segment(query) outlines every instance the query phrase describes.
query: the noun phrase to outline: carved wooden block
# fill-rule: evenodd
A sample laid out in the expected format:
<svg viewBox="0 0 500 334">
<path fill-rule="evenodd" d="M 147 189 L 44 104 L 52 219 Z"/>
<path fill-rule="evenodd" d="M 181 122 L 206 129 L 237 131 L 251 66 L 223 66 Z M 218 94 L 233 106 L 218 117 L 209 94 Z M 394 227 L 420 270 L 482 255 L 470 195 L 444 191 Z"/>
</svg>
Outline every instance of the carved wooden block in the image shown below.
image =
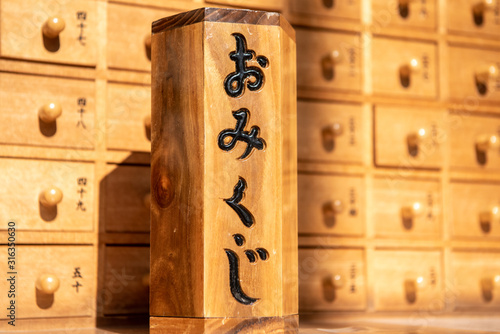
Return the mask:
<svg viewBox="0 0 500 334">
<path fill-rule="evenodd" d="M 153 22 L 152 51 L 152 126 L 151 297 L 150 301 L 151 329 L 156 333 L 242 332 L 251 333 L 257 331 L 294 333 L 297 327 L 297 228 L 296 123 L 296 75 L 294 30 L 279 14 L 253 11 L 204 8 Z"/>
</svg>

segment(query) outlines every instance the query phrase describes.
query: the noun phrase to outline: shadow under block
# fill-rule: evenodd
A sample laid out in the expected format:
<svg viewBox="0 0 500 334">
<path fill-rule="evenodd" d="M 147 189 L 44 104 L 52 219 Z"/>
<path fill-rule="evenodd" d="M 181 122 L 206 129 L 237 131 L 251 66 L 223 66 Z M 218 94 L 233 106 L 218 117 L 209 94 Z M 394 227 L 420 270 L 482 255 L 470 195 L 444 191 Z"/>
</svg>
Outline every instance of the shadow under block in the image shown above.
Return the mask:
<svg viewBox="0 0 500 334">
<path fill-rule="evenodd" d="M 294 31 L 279 14 L 253 11 L 204 8 L 153 22 L 152 51 L 152 128 L 151 286 L 150 302 L 151 328 L 157 331 L 168 331 L 181 326 L 181 332 L 198 331 L 240 330 L 236 323 L 243 322 L 245 332 L 261 331 L 295 333 L 298 326 L 297 224 L 296 69 Z M 231 326 L 226 325 L 231 317 Z"/>
</svg>

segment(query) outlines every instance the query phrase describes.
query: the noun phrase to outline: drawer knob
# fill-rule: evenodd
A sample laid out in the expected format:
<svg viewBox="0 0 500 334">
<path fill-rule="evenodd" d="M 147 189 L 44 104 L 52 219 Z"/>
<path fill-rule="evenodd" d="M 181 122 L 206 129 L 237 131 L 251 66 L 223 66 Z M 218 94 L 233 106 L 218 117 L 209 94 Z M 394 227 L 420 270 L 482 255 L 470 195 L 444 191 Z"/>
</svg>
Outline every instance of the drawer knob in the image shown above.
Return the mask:
<svg viewBox="0 0 500 334">
<path fill-rule="evenodd" d="M 57 118 L 61 116 L 62 112 L 62 106 L 58 103 L 52 102 L 46 104 L 40 108 L 39 113 L 39 117 L 42 121 L 46 123 L 50 123 L 54 122 Z"/>
<path fill-rule="evenodd" d="M 63 194 L 61 190 L 59 188 L 55 187 L 50 187 L 41 192 L 40 197 L 39 195 L 39 200 L 42 205 L 46 207 L 54 207 L 59 204 L 62 200 L 63 198 Z"/>
<path fill-rule="evenodd" d="M 55 38 L 59 36 L 61 32 L 65 29 L 65 20 L 60 17 L 59 17 L 53 16 L 55 17 L 50 17 L 44 24 L 42 30 L 43 33 L 46 37 L 51 38 Z"/>
<path fill-rule="evenodd" d="M 480 280 L 480 284 L 482 293 L 483 300 L 486 302 L 491 302 L 493 299 L 494 295 L 494 291 L 500 288 L 500 275 L 491 275 L 493 276 L 484 277 Z"/>
<path fill-rule="evenodd" d="M 49 274 L 42 274 L 37 278 L 36 283 L 36 289 L 46 294 L 54 294 L 58 289 L 60 285 L 60 282 L 56 275 Z"/>
<path fill-rule="evenodd" d="M 324 204 L 322 208 L 323 212 L 324 222 L 325 225 L 330 228 L 334 227 L 336 223 L 337 215 L 341 214 L 342 213 L 344 209 L 344 205 L 342 201 L 340 200 L 335 200 L 324 203 Z"/>
<path fill-rule="evenodd" d="M 500 147 L 500 139 L 495 135 L 482 135 L 477 138 L 476 143 L 476 147 L 477 151 L 484 153 L 485 153 L 489 150 L 495 149 L 499 149 Z"/>
<path fill-rule="evenodd" d="M 490 10 L 494 10 L 495 6 L 494 4 L 494 0 L 481 0 L 476 3 L 472 8 L 472 13 L 474 22 L 476 26 L 482 26 L 484 23 L 484 14 L 485 12 Z"/>
<path fill-rule="evenodd" d="M 475 76 L 476 86 L 477 90 L 480 95 L 486 95 L 491 82 L 497 81 L 500 76 L 500 68 L 495 64 L 493 65 L 485 66 L 480 69 L 476 71 Z"/>
<path fill-rule="evenodd" d="M 330 152 L 334 150 L 335 146 L 335 142 L 336 138 L 342 135 L 344 131 L 342 124 L 338 123 L 334 123 L 331 125 L 327 126 L 322 129 L 322 141 L 323 147 L 325 151 Z"/>
<path fill-rule="evenodd" d="M 417 301 L 417 297 L 418 291 L 423 289 L 426 285 L 426 281 L 424 277 L 423 276 L 407 275 L 407 277 L 404 282 L 404 289 L 406 297 L 406 299 L 409 304 L 413 304 Z"/>
<path fill-rule="evenodd" d="M 146 134 L 147 139 L 150 141 L 151 141 L 151 115 L 147 115 L 143 120 Z"/>
<path fill-rule="evenodd" d="M 418 59 L 414 58 L 410 60 L 408 64 L 405 64 L 401 66 L 399 70 L 400 80 L 401 85 L 405 88 L 408 88 L 411 84 L 411 76 L 419 72 L 420 70 L 420 65 Z"/>
<path fill-rule="evenodd" d="M 338 274 L 337 274 L 332 277 L 333 276 L 328 276 L 324 278 L 322 283 L 323 291 L 323 295 L 324 299 L 328 302 L 333 302 L 336 298 L 337 293 L 336 291 L 342 288 L 345 284 L 345 280 L 343 276 Z"/>
<path fill-rule="evenodd" d="M 144 206 L 149 210 L 151 206 L 151 193 L 149 193 L 145 195 L 143 199 Z"/>
<path fill-rule="evenodd" d="M 325 80 L 330 81 L 334 80 L 335 76 L 335 66 L 341 62 L 342 62 L 342 53 L 338 50 L 333 50 L 333 51 L 324 56 L 321 61 L 322 73 Z"/>
<path fill-rule="evenodd" d="M 335 0 L 322 0 L 323 6 L 326 8 L 330 9 L 334 7 L 335 5 Z"/>
<path fill-rule="evenodd" d="M 403 225 L 405 229 L 410 230 L 413 228 L 415 218 L 422 214 L 423 210 L 422 205 L 418 202 L 416 202 L 412 204 L 413 205 L 402 207 L 401 210 L 401 214 Z"/>
<path fill-rule="evenodd" d="M 480 228 L 484 233 L 488 233 L 491 231 L 492 223 L 495 221 L 499 221 L 500 211 L 499 207 L 495 206 L 490 210 L 482 212 L 479 215 Z"/>
<path fill-rule="evenodd" d="M 413 157 L 417 156 L 419 152 L 419 148 L 423 143 L 425 140 L 427 136 L 427 132 L 424 128 L 420 128 L 418 131 L 411 133 L 407 136 L 407 143 L 408 153 Z"/>
</svg>

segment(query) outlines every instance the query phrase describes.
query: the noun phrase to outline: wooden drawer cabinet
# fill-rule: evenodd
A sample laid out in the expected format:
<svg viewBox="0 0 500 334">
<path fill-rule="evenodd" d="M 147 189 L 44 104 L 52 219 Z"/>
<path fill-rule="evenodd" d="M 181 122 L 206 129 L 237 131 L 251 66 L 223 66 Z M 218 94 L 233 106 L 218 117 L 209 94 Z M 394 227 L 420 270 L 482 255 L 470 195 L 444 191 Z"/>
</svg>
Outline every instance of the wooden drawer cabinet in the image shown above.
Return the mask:
<svg viewBox="0 0 500 334">
<path fill-rule="evenodd" d="M 17 277 L 15 282 L 16 288 L 16 317 L 20 319 L 33 318 L 77 317 L 92 316 L 95 309 L 94 303 L 95 285 L 94 252 L 92 246 L 73 246 L 67 245 L 61 246 L 45 245 L 41 246 L 25 245 L 16 245 L 16 261 L 15 266 Z M 11 284 L 4 278 L 0 282 L 0 288 L 5 294 L 1 303 L 4 310 L 0 317 L 4 321 L 6 317 L 6 310 L 7 293 Z M 8 255 L 8 249 L 6 245 L 0 245 L 0 259 L 6 266 Z M 59 282 L 59 288 L 54 291 L 42 283 L 48 278 Z"/>
<path fill-rule="evenodd" d="M 478 103 L 477 99 L 492 102 L 500 102 L 500 76 L 499 72 L 500 56 L 500 51 L 488 50 L 483 50 L 476 48 L 468 48 L 456 46 L 450 46 L 449 51 L 449 59 L 448 66 L 450 75 L 449 82 L 449 87 L 450 97 L 466 105 L 473 105 Z"/>
<path fill-rule="evenodd" d="M 293 14 L 305 15 L 304 14 L 318 17 L 336 19 L 360 20 L 361 12 L 360 0 L 290 0 L 290 9 Z"/>
<path fill-rule="evenodd" d="M 450 164 L 452 167 L 482 170 L 496 170 L 500 169 L 500 151 L 498 148 L 500 137 L 500 117 L 494 117 L 470 115 L 465 112 L 459 112 L 455 113 L 450 113 Z"/>
<path fill-rule="evenodd" d="M 0 163 L 0 174 L 4 176 L 0 190 L 0 217 L 5 221 L 12 219 L 16 222 L 18 230 L 45 231 L 93 231 L 94 199 L 94 165 L 90 163 L 81 163 L 62 161 L 56 161 L 13 159 L 1 158 Z"/>
<path fill-rule="evenodd" d="M 443 155 L 443 149 L 442 145 L 446 138 L 444 127 L 446 123 L 446 112 L 437 109 L 391 106 L 375 106 L 375 160 L 377 165 L 382 166 L 422 168 L 441 168 Z"/>
<path fill-rule="evenodd" d="M 467 310 L 476 311 L 488 309 L 500 309 L 500 252 L 476 252 L 456 251 L 452 253 L 452 283 L 456 298 L 455 305 L 455 310 Z"/>
<path fill-rule="evenodd" d="M 451 208 L 450 212 L 453 231 L 452 230 L 453 237 L 466 238 L 472 237 L 481 238 L 500 238 L 500 184 L 490 183 L 457 182 L 457 181 L 450 184 L 451 204 Z"/>
<path fill-rule="evenodd" d="M 145 246 L 115 246 L 107 245 L 104 250 L 105 254 L 104 288 L 101 292 L 104 297 L 99 299 L 103 301 L 102 307 L 104 315 L 139 314 L 148 314 L 149 308 L 149 268 L 150 260 L 149 247 Z"/>
<path fill-rule="evenodd" d="M 361 79 L 360 40 L 359 35 L 322 32 L 303 29 L 296 29 L 297 47 L 297 79 L 298 86 L 312 89 L 329 90 L 352 91 L 359 92 L 361 88 Z"/>
<path fill-rule="evenodd" d="M 298 156 L 299 160 L 304 160 L 328 162 L 332 162 L 361 163 L 364 156 L 363 141 L 363 131 L 361 111 L 361 106 L 357 105 L 311 102 L 299 101 L 297 106 L 298 112 L 298 150 Z"/>
<path fill-rule="evenodd" d="M 283 8 L 286 0 L 275 0 L 271 1 L 267 0 L 204 0 L 208 4 L 213 4 L 225 6 L 231 6 L 247 8 L 270 11 L 281 11 Z"/>
<path fill-rule="evenodd" d="M 380 95 L 392 95 L 402 97 L 407 97 L 433 99 L 437 97 L 437 56 L 435 44 L 431 43 L 407 41 L 383 38 L 374 38 L 372 44 L 372 69 L 373 93 Z"/>
<path fill-rule="evenodd" d="M 402 237 L 411 238 L 425 237 L 426 238 L 437 239 L 441 234 L 441 197 L 440 186 L 438 182 L 430 180 L 390 179 L 387 177 L 379 177 L 374 179 L 373 184 L 373 196 L 372 200 L 374 204 L 372 213 L 375 221 L 375 230 L 376 236 L 400 238 Z"/>
<path fill-rule="evenodd" d="M 377 0 L 372 0 L 372 18 L 375 23 L 379 25 L 397 28 L 410 28 L 435 30 L 436 26 L 437 9 L 436 0 L 423 0 L 413 1 L 401 0 L 397 1 Z"/>
<path fill-rule="evenodd" d="M 92 149 L 94 145 L 95 89 L 95 85 L 93 81 L 65 79 L 20 74 L 0 73 L 0 131 L 3 135 L 0 140 L 1 143 L 85 149 Z"/>
<path fill-rule="evenodd" d="M 107 127 L 106 136 L 108 149 L 128 150 L 142 152 L 150 152 L 151 148 L 151 130 L 150 125 L 151 119 L 150 115 L 151 105 L 151 88 L 147 86 L 141 86 L 125 84 L 110 83 L 108 86 L 107 97 L 108 108 L 107 109 Z"/>
<path fill-rule="evenodd" d="M 500 37 L 500 14 L 498 1 L 476 0 L 454 0 L 447 2 L 447 12 L 448 28 L 451 32 L 460 33 L 472 34 L 476 36 L 480 34 L 491 37 Z"/>
<path fill-rule="evenodd" d="M 326 234 L 360 236 L 365 234 L 365 188 L 363 178 L 354 176 L 335 176 L 319 175 L 299 174 L 298 181 L 298 199 L 300 203 L 298 217 L 298 232 L 304 234 Z"/>
<path fill-rule="evenodd" d="M 15 58 L 91 66 L 95 66 L 97 58 L 98 22 L 96 1 L 90 0 L 70 0 L 62 1 L 40 0 L 2 0 L 0 15 L 1 57 Z M 52 23 L 47 25 L 49 18 Z"/>
<path fill-rule="evenodd" d="M 124 69 L 142 71 L 151 71 L 151 52 L 150 45 L 151 23 L 155 20 L 177 14 L 177 11 L 171 11 L 112 3 L 108 3 L 107 40 L 107 62 L 109 68 L 118 69 Z"/>
<path fill-rule="evenodd" d="M 441 263 L 441 253 L 437 251 L 376 250 L 372 260 L 373 267 L 374 301 L 375 310 L 382 311 L 402 311 L 417 310 L 436 311 L 442 309 L 444 299 Z"/>
<path fill-rule="evenodd" d="M 107 165 L 107 174 L 104 180 L 104 194 L 105 224 L 107 232 L 149 232 L 150 228 L 150 168 L 146 166 Z"/>
<path fill-rule="evenodd" d="M 313 249 L 299 249 L 299 311 L 360 310 L 366 309 L 366 299 L 364 257 L 364 251 L 355 249 L 326 249 L 317 248 Z"/>
</svg>

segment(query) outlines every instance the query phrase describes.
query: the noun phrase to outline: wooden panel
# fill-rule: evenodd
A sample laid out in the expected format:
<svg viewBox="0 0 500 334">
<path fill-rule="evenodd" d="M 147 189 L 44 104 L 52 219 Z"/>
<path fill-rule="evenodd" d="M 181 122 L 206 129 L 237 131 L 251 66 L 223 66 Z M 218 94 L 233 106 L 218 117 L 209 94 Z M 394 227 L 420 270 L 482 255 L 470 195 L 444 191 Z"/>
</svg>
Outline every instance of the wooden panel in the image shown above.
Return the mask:
<svg viewBox="0 0 500 334">
<path fill-rule="evenodd" d="M 375 310 L 382 311 L 392 311 L 419 310 L 424 309 L 428 311 L 442 310 L 444 302 L 443 285 L 441 263 L 441 254 L 437 251 L 415 251 L 393 250 L 377 250 L 372 258 L 373 272 L 372 278 L 374 286 L 374 304 Z"/>
<path fill-rule="evenodd" d="M 0 34 L 2 47 L 0 52 L 1 56 L 43 61 L 95 66 L 96 62 L 98 31 L 97 26 L 98 22 L 96 1 L 72 0 L 55 2 L 50 0 L 2 0 L 1 5 Z M 49 17 L 56 17 L 65 22 L 65 28 L 57 38 L 46 38 L 41 29 Z"/>
<path fill-rule="evenodd" d="M 500 14 L 498 2 L 494 1 L 490 1 L 492 5 L 487 5 L 488 1 L 468 0 L 454 0 L 447 3 L 447 11 L 448 29 L 453 32 L 471 34 L 475 36 L 482 35 L 490 37 L 500 37 Z"/>
<path fill-rule="evenodd" d="M 103 314 L 108 315 L 139 314 L 147 314 L 149 309 L 149 247 L 143 246 L 106 246 L 104 251 L 105 255 L 104 289 L 101 293 L 103 294 Z"/>
<path fill-rule="evenodd" d="M 372 19 L 376 26 L 404 28 L 411 28 L 435 30 L 436 26 L 437 11 L 436 0 L 403 1 L 372 0 Z"/>
<path fill-rule="evenodd" d="M 286 0 L 275 0 L 271 1 L 267 0 L 251 0 L 253 1 L 245 0 L 205 0 L 206 3 L 210 3 L 214 4 L 239 7 L 257 9 L 261 10 L 274 11 L 282 11 L 283 7 Z"/>
<path fill-rule="evenodd" d="M 500 135 L 500 117 L 492 117 L 471 115 L 467 112 L 458 112 L 449 114 L 450 120 L 450 163 L 452 167 L 473 169 L 480 170 L 496 170 L 500 169 L 500 152 L 497 147 L 496 143 L 484 151 L 477 149 L 477 143 L 482 141 L 485 137 L 489 138 Z"/>
<path fill-rule="evenodd" d="M 56 161 L 0 159 L 0 174 L 5 176 L 0 189 L 0 216 L 2 220 L 15 219 L 19 230 L 46 231 L 93 231 L 94 193 L 94 166 L 90 163 L 80 163 Z M 42 191 L 57 186 L 62 192 L 62 201 L 54 207 L 44 207 L 39 200 L 39 196 Z M 7 229 L 6 225 L 0 229 Z"/>
<path fill-rule="evenodd" d="M 357 105 L 340 104 L 312 102 L 298 101 L 298 124 L 300 124 L 298 131 L 298 156 L 300 160 L 307 160 L 331 162 L 361 163 L 364 156 L 363 133 L 363 129 L 361 113 L 361 107 Z"/>
<path fill-rule="evenodd" d="M 374 204 L 372 214 L 375 224 L 375 232 L 377 236 L 399 238 L 404 237 L 413 239 L 422 237 L 436 239 L 441 235 L 442 228 L 441 207 L 442 202 L 439 183 L 434 181 L 409 179 L 392 179 L 388 178 L 375 178 L 373 182 L 373 196 L 372 200 Z"/>
<path fill-rule="evenodd" d="M 107 174 L 102 182 L 104 183 L 104 197 L 105 221 L 106 231 L 111 232 L 149 232 L 150 228 L 150 167 L 109 165 L 107 167 Z"/>
<path fill-rule="evenodd" d="M 365 276 L 364 255 L 362 250 L 346 249 L 338 250 L 317 248 L 315 249 L 299 249 L 299 307 L 301 311 L 334 311 L 363 310 L 366 306 Z"/>
<path fill-rule="evenodd" d="M 435 44 L 431 43 L 418 42 L 381 38 L 374 38 L 372 44 L 372 71 L 373 91 L 375 94 L 419 98 L 437 98 L 437 57 Z M 414 69 L 411 64 L 415 65 Z"/>
<path fill-rule="evenodd" d="M 17 245 L 15 253 L 16 260 L 15 267 L 16 274 L 3 276 L 8 277 L 15 276 L 16 306 L 16 318 L 22 319 L 31 318 L 44 318 L 90 316 L 94 314 L 95 271 L 93 246 L 33 246 Z M 37 279 L 46 274 L 59 281 L 59 288 L 52 294 L 41 291 L 36 288 Z M 10 283 L 3 278 L 0 282 L 0 289 L 6 293 L 2 300 L 2 307 L 4 311 L 0 316 L 2 320 L 6 319 L 6 302 L 11 299 L 7 299 Z M 7 246 L 3 245 L 0 248 L 0 260 L 7 265 L 8 250 Z"/>
<path fill-rule="evenodd" d="M 0 73 L 0 126 L 0 132 L 4 135 L 0 138 L 0 142 L 8 144 L 25 144 L 39 146 L 78 148 L 90 149 L 94 147 L 95 90 L 95 84 L 91 81 L 63 79 L 19 74 Z M 53 122 L 45 122 L 40 119 L 39 114 L 42 108 L 51 102 L 62 107 L 62 114 Z"/>
<path fill-rule="evenodd" d="M 451 211 L 450 209 L 453 236 L 463 238 L 468 238 L 472 237 L 479 238 L 500 238 L 500 184 L 490 183 L 454 182 L 450 184 L 451 204 Z"/>
<path fill-rule="evenodd" d="M 360 49 L 360 40 L 358 35 L 323 32 L 301 29 L 297 29 L 297 74 L 298 86 L 314 89 L 328 90 L 354 91 L 359 92 L 361 88 L 361 64 L 359 51 Z"/>
<path fill-rule="evenodd" d="M 365 230 L 365 191 L 363 178 L 359 177 L 317 175 L 299 174 L 299 233 L 306 234 L 323 234 L 346 235 L 354 235 L 359 236 L 364 234 Z"/>
<path fill-rule="evenodd" d="M 443 145 L 446 139 L 446 134 L 444 128 L 446 124 L 446 116 L 445 112 L 438 109 L 394 106 L 376 106 L 375 111 L 375 136 L 374 140 L 375 150 L 375 161 L 377 165 L 383 166 L 421 168 L 441 168 L 443 156 Z"/>
<path fill-rule="evenodd" d="M 488 252 L 474 252 L 456 251 L 452 253 L 451 261 L 452 269 L 452 280 L 454 295 L 456 296 L 455 307 L 458 310 L 483 311 L 487 309 L 500 309 L 500 253 Z"/>
<path fill-rule="evenodd" d="M 454 46 L 450 46 L 449 51 L 449 56 L 448 67 L 450 75 L 449 80 L 449 92 L 451 98 L 460 102 L 473 110 L 476 108 L 477 104 L 483 101 L 496 102 L 500 102 L 500 77 L 498 74 L 498 65 L 500 57 L 500 52 L 491 50 L 480 49 L 476 47 L 470 48 Z M 487 75 L 490 70 L 495 71 L 495 74 Z"/>
<path fill-rule="evenodd" d="M 338 19 L 347 19 L 360 21 L 361 11 L 360 1 L 346 0 L 338 0 L 334 1 L 330 0 L 310 0 L 306 1 L 302 0 L 290 0 L 290 10 L 293 14 L 304 15 L 304 14 L 318 17 Z"/>
<path fill-rule="evenodd" d="M 176 14 L 177 11 L 166 10 L 140 7 L 113 3 L 108 3 L 108 10 L 107 38 L 107 63 L 109 68 L 115 68 L 142 71 L 151 71 L 151 50 L 147 43 L 151 32 L 151 25 L 153 21 Z"/>
<path fill-rule="evenodd" d="M 127 150 L 141 152 L 150 152 L 151 148 L 150 109 L 151 111 L 151 87 L 130 85 L 125 84 L 109 83 L 107 91 L 107 126 L 106 137 L 108 149 L 112 149 Z"/>
</svg>

